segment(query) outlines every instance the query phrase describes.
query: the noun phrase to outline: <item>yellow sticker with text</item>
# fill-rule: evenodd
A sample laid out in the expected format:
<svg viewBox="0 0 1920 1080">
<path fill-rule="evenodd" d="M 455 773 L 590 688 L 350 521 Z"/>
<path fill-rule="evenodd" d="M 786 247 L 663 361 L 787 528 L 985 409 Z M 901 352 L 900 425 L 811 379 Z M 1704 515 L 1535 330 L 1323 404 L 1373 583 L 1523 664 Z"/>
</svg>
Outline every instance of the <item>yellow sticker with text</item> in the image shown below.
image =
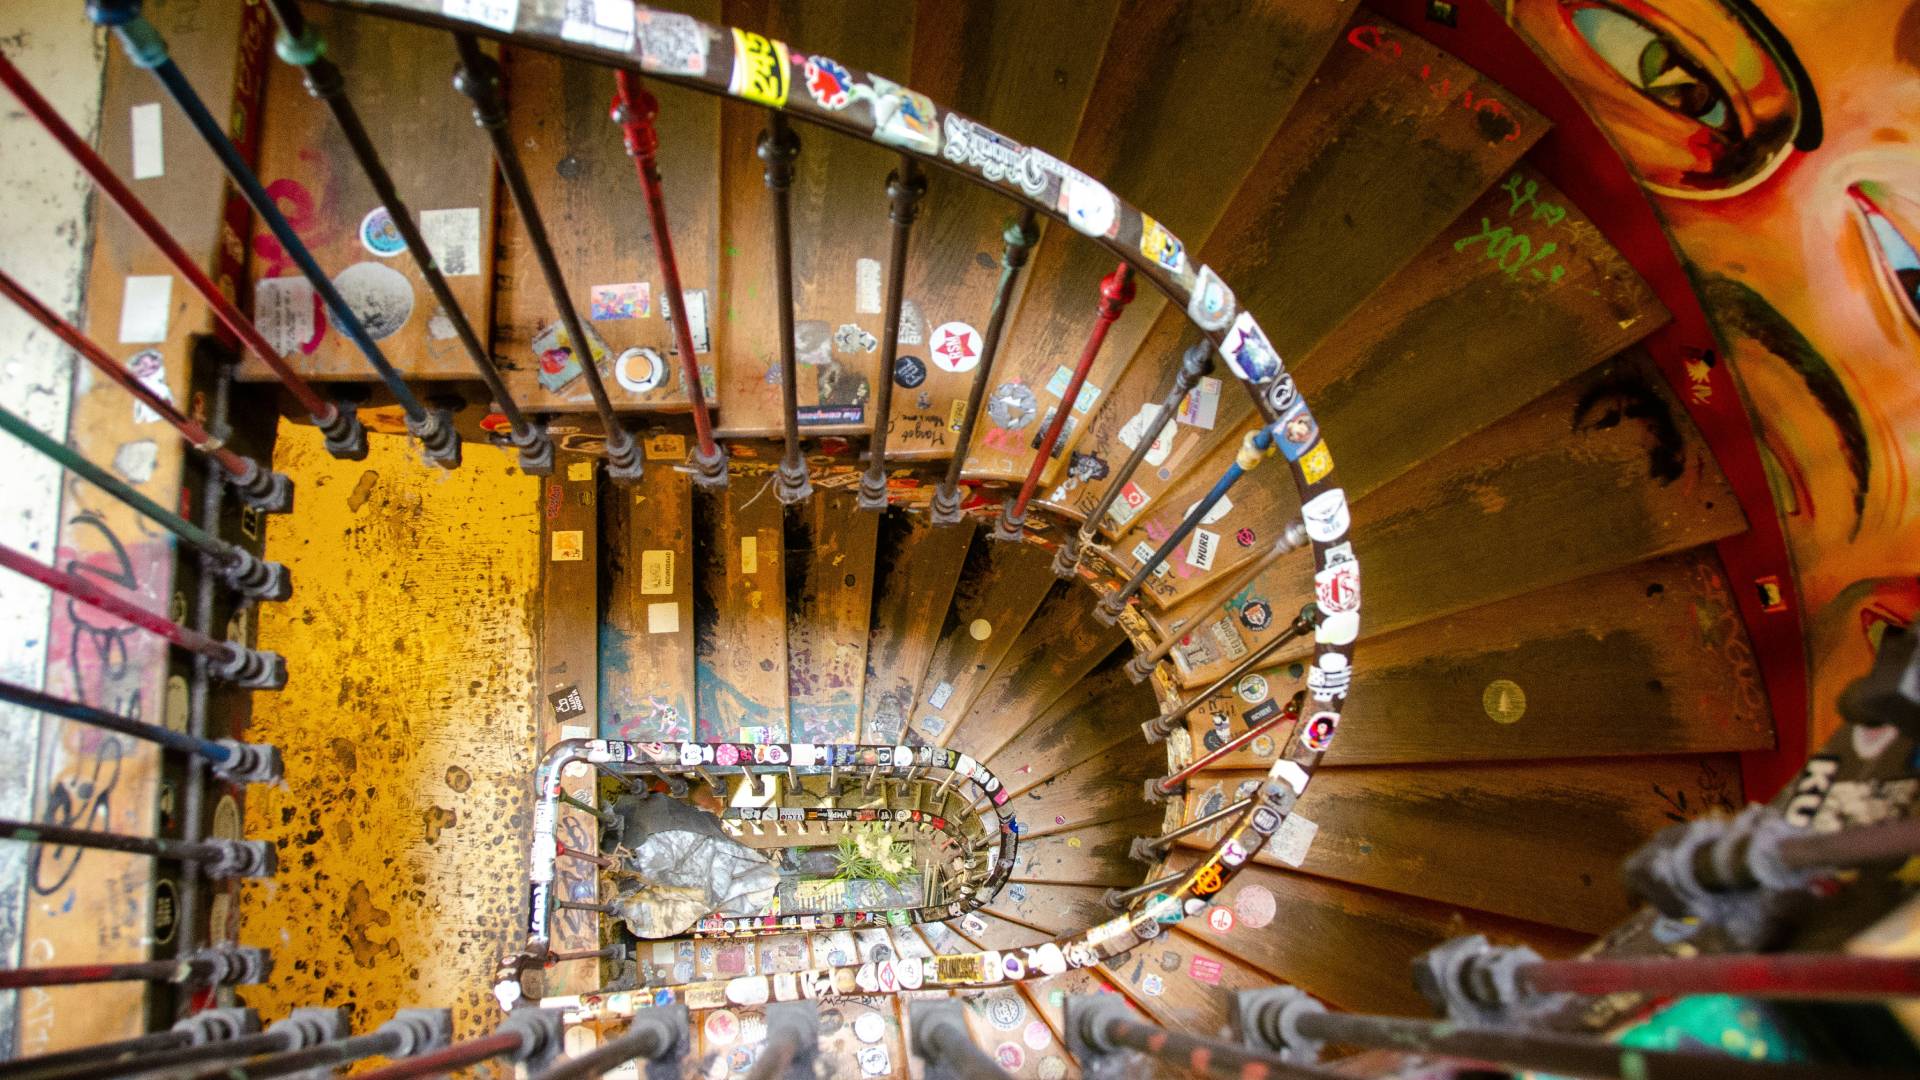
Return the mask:
<svg viewBox="0 0 1920 1080">
<path fill-rule="evenodd" d="M 551 535 L 551 561 L 582 561 L 584 556 L 583 532 L 576 530 L 556 531 Z"/>
<path fill-rule="evenodd" d="M 1307 483 L 1316 483 L 1327 475 L 1334 466 L 1329 449 L 1323 440 L 1301 457 L 1298 464 Z"/>
<path fill-rule="evenodd" d="M 787 47 L 783 42 L 754 33 L 734 28 L 733 33 L 735 44 L 735 60 L 728 91 L 737 96 L 775 107 L 783 107 L 787 100 L 790 83 L 790 73 Z"/>
</svg>

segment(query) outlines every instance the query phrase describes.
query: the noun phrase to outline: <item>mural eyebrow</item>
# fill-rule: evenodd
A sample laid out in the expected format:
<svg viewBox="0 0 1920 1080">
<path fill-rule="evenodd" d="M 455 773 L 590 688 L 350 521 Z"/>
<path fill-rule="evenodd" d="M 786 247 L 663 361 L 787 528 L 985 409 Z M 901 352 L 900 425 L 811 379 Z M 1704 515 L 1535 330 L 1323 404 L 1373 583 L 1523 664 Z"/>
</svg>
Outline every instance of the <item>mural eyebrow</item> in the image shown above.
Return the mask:
<svg viewBox="0 0 1920 1080">
<path fill-rule="evenodd" d="M 1785 78 L 1791 83 L 1801 111 L 1800 122 L 1793 141 L 1795 149 L 1808 153 L 1821 145 L 1824 133 L 1818 96 L 1811 78 L 1787 40 L 1751 0 L 1722 0 L 1746 25 L 1781 65 Z M 1915 10 L 1920 10 L 1920 0 L 1916 0 Z"/>
</svg>

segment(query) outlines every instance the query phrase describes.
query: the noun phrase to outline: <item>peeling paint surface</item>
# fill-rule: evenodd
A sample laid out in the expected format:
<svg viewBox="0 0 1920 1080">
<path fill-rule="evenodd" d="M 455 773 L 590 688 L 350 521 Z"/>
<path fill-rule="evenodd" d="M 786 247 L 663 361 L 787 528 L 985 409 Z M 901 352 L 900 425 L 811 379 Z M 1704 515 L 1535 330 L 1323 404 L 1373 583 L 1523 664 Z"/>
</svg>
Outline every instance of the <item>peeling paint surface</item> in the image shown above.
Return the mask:
<svg viewBox="0 0 1920 1080">
<path fill-rule="evenodd" d="M 538 590 L 538 485 L 498 449 L 468 443 L 462 468 L 448 473 L 422 465 L 416 447 L 398 437 L 373 435 L 369 460 L 348 463 L 329 458 L 313 428 L 282 425 L 275 465 L 295 478 L 299 510 L 268 525 L 267 557 L 286 562 L 297 584 L 292 602 L 262 608 L 259 645 L 285 654 L 292 674 L 285 693 L 259 696 L 250 738 L 279 745 L 285 755 L 287 784 L 249 792 L 244 834 L 276 843 L 281 867 L 273 882 L 245 884 L 240 901 L 241 942 L 274 949 L 280 959 L 270 986 L 243 988 L 240 998 L 271 1020 L 298 1006 L 351 1004 L 357 1030 L 372 1029 L 403 1007 L 452 1005 L 457 1038 L 486 1033 L 499 1019 L 487 990 L 497 961 L 521 936 L 530 782 L 535 763 L 532 604 Z"/>
</svg>

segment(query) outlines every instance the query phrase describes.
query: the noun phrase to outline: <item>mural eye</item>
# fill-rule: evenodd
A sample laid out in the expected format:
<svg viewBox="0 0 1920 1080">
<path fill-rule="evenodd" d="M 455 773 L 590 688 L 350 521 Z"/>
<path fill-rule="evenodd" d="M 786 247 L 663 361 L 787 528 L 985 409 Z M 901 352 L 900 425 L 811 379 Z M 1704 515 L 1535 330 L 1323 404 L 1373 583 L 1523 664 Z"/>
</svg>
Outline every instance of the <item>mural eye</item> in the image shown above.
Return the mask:
<svg viewBox="0 0 1920 1080">
<path fill-rule="evenodd" d="M 1516 8 L 1516 20 L 1551 54 L 1648 187 L 1662 194 L 1691 199 L 1717 199 L 1739 194 L 1766 180 L 1795 149 L 1812 150 L 1820 141 L 1820 119 L 1811 84 L 1784 40 L 1746 0 L 1548 0 Z"/>
<path fill-rule="evenodd" d="M 1903 314 L 1911 324 L 1920 327 L 1920 254 L 1894 221 L 1885 214 L 1881 204 L 1886 201 L 1886 193 L 1880 185 L 1871 183 L 1854 183 L 1846 189 L 1853 202 L 1867 246 L 1882 280 L 1898 297 Z"/>
</svg>

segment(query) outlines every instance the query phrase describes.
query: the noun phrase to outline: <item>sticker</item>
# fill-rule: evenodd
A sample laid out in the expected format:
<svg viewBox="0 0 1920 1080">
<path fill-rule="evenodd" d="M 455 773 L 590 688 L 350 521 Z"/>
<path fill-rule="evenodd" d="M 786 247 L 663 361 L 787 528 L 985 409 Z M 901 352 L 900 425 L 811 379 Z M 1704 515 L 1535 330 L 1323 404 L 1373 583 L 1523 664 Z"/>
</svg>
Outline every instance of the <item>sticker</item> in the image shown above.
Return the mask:
<svg viewBox="0 0 1920 1080">
<path fill-rule="evenodd" d="M 1233 510 L 1233 504 L 1229 496 L 1223 492 L 1213 506 L 1199 519 L 1198 524 L 1203 525 L 1209 525 L 1217 523 Z M 1199 507 L 1201 500 L 1196 500 L 1182 515 L 1183 520 Z"/>
<path fill-rule="evenodd" d="M 663 357 L 655 350 L 649 347 L 635 347 L 624 350 L 614 364 L 614 377 L 619 386 L 632 393 L 645 393 L 657 389 L 666 382 L 669 368 Z"/>
<path fill-rule="evenodd" d="M 1322 543 L 1332 543 L 1338 541 L 1346 534 L 1351 522 L 1343 489 L 1333 489 L 1308 500 L 1302 507 L 1302 515 L 1305 528 L 1311 538 Z"/>
<path fill-rule="evenodd" d="M 539 363 L 538 378 L 542 386 L 551 391 L 558 392 L 580 376 L 582 369 L 573 352 L 571 338 L 563 323 L 556 321 L 546 327 L 532 339 L 530 346 Z M 602 363 L 606 361 L 608 350 L 595 329 L 588 325 L 587 330 L 595 362 Z"/>
<path fill-rule="evenodd" d="M 119 328 L 119 342 L 129 344 L 161 343 L 166 340 L 170 317 L 173 278 L 169 275 L 136 275 L 126 277 Z"/>
<path fill-rule="evenodd" d="M 1022 1041 L 1030 1050 L 1039 1051 L 1045 1049 L 1052 1041 L 1051 1031 L 1042 1020 L 1032 1020 L 1027 1023 L 1022 1032 Z"/>
<path fill-rule="evenodd" d="M 480 273 L 480 209 L 474 206 L 449 209 L 421 209 L 420 214 L 420 238 L 426 241 L 426 248 L 434 257 L 434 263 L 446 277 L 478 277 Z"/>
<path fill-rule="evenodd" d="M 1300 457 L 1298 462 L 1304 479 L 1309 484 L 1318 483 L 1332 470 L 1333 461 L 1326 443 L 1322 441 Z"/>
<path fill-rule="evenodd" d="M 1223 616 L 1209 625 L 1208 631 L 1224 652 L 1227 658 L 1237 660 L 1248 653 L 1248 647 L 1233 624 L 1231 616 Z"/>
<path fill-rule="evenodd" d="M 1067 1073 L 1067 1066 L 1065 1061 L 1057 1056 L 1049 1056 L 1041 1060 L 1037 1070 L 1038 1080 L 1063 1080 Z"/>
<path fill-rule="evenodd" d="M 897 327 L 897 340 L 900 345 L 920 345 L 925 341 L 926 326 L 925 319 L 918 306 L 913 300 L 903 298 L 899 323 Z"/>
<path fill-rule="evenodd" d="M 143 484 L 151 479 L 157 467 L 158 446 L 154 440 L 140 440 L 122 444 L 116 449 L 113 460 L 113 469 L 135 484 Z"/>
<path fill-rule="evenodd" d="M 864 406 L 859 405 L 851 406 L 801 406 L 797 408 L 797 423 L 804 426 L 848 424 L 859 424 L 864 422 Z M 850 474 L 856 478 L 847 483 L 857 482 L 857 474 Z M 816 486 L 828 486 L 821 482 L 816 482 Z"/>
<path fill-rule="evenodd" d="M 966 414 L 966 399 L 954 399 L 950 404 L 948 425 L 951 432 L 958 433 L 963 425 Z"/>
<path fill-rule="evenodd" d="M 290 354 L 316 337 L 316 314 L 318 307 L 312 285 L 303 277 L 291 276 L 258 280 L 254 285 L 253 314 L 256 325 L 275 351 L 282 355 Z"/>
<path fill-rule="evenodd" d="M 556 719 L 562 721 L 586 713 L 586 706 L 577 685 L 570 685 L 547 696 L 553 710 Z"/>
<path fill-rule="evenodd" d="M 740 537 L 740 569 L 743 574 L 754 574 L 758 572 L 758 537 L 753 535 Z"/>
<path fill-rule="evenodd" d="M 1360 606 L 1360 583 L 1358 563 L 1353 560 L 1335 564 L 1315 574 L 1316 600 L 1322 612 L 1329 614 L 1357 612 Z"/>
<path fill-rule="evenodd" d="M 1249 704 L 1258 704 L 1267 700 L 1270 695 L 1269 683 L 1263 675 L 1253 673 L 1245 676 L 1236 684 L 1235 691 L 1240 698 Z"/>
<path fill-rule="evenodd" d="M 1358 612 L 1346 612 L 1325 617 L 1316 629 L 1315 638 L 1318 643 L 1330 645 L 1342 645 L 1351 644 L 1357 637 L 1359 622 Z"/>
<path fill-rule="evenodd" d="M 703 1026 L 703 1032 L 707 1041 L 711 1045 L 723 1046 L 732 1044 L 738 1037 L 740 1025 L 737 1016 L 729 1010 L 721 1009 L 709 1014 Z"/>
<path fill-rule="evenodd" d="M 1142 992 L 1149 996 L 1158 997 L 1164 992 L 1164 981 L 1158 973 L 1147 973 L 1139 984 Z"/>
<path fill-rule="evenodd" d="M 856 288 L 855 309 L 857 314 L 880 314 L 882 310 L 881 264 L 878 260 L 866 258 L 856 260 Z M 813 60 L 808 60 L 809 84 L 811 90 Z"/>
<path fill-rule="evenodd" d="M 1272 615 L 1270 604 L 1263 599 L 1255 599 L 1247 602 L 1242 608 L 1240 614 L 1240 622 L 1250 630 L 1257 632 L 1263 631 L 1271 625 Z"/>
<path fill-rule="evenodd" d="M 708 69 L 707 59 L 713 36 L 712 31 L 698 20 L 683 14 L 659 11 L 643 6 L 634 10 L 634 26 L 639 48 L 642 68 L 650 72 L 688 76 L 704 76 Z"/>
<path fill-rule="evenodd" d="M 1106 187 L 1090 177 L 1069 169 L 1063 171 L 1058 200 L 1056 208 L 1065 215 L 1070 225 L 1082 234 L 1093 237 L 1105 237 L 1115 228 L 1118 211 L 1117 201 Z"/>
<path fill-rule="evenodd" d="M 358 233 L 360 241 L 370 253 L 383 258 L 390 258 L 406 249 L 405 241 L 388 211 L 383 205 L 368 212 L 361 221 Z"/>
<path fill-rule="evenodd" d="M 851 74 L 845 66 L 830 58 L 816 55 L 805 58 L 803 69 L 806 90 L 815 103 L 829 111 L 842 111 L 850 102 L 854 82 Z M 865 274 L 865 264 L 872 264 L 875 270 L 874 285 L 875 306 L 870 310 L 857 306 L 862 313 L 878 313 L 878 263 L 873 260 L 860 260 L 859 272 Z"/>
<path fill-rule="evenodd" d="M 442 12 L 447 16 L 480 24 L 498 31 L 509 32 L 515 30 L 519 0 L 443 0 Z"/>
<path fill-rule="evenodd" d="M 785 105 L 788 97 L 790 77 L 788 50 L 784 43 L 759 34 L 734 28 L 732 32 L 735 45 L 735 59 L 728 90 L 734 95 L 777 108 Z"/>
<path fill-rule="evenodd" d="M 1225 329 L 1233 320 L 1236 309 L 1234 293 L 1209 266 L 1203 266 L 1194 285 L 1187 308 L 1190 319 L 1205 330 L 1216 331 Z"/>
<path fill-rule="evenodd" d="M 1025 1062 L 1025 1051 L 1023 1047 L 1011 1041 L 999 1043 L 994 1052 L 994 1059 L 1001 1068 L 1009 1072 L 1017 1071 L 1022 1068 Z"/>
<path fill-rule="evenodd" d="M 675 573 L 675 552 L 669 548 L 643 550 L 641 588 L 642 595 L 666 595 L 673 593 Z"/>
<path fill-rule="evenodd" d="M 673 433 L 664 433 L 644 438 L 643 447 L 646 460 L 661 460 L 684 461 L 687 456 L 685 436 Z"/>
<path fill-rule="evenodd" d="M 1246 382 L 1258 384 L 1267 382 L 1284 372 L 1284 365 L 1250 312 L 1241 312 L 1220 344 L 1219 351 L 1237 377 Z"/>
<path fill-rule="evenodd" d="M 1132 550 L 1131 555 L 1135 562 L 1143 566 L 1154 556 L 1156 549 L 1148 541 L 1140 541 Z M 1164 576 L 1170 572 L 1170 568 L 1166 562 L 1162 560 L 1153 570 L 1154 576 Z"/>
<path fill-rule="evenodd" d="M 855 1055 L 864 1076 L 881 1076 L 890 1073 L 892 1069 L 889 1053 L 884 1045 L 862 1046 Z"/>
<path fill-rule="evenodd" d="M 1240 889 L 1232 904 L 1239 920 L 1251 929 L 1262 929 L 1271 923 L 1277 911 L 1277 905 L 1273 894 L 1263 886 L 1249 885 Z"/>
<path fill-rule="evenodd" d="M 907 389 L 913 389 L 923 385 L 927 376 L 926 363 L 916 356 L 902 355 L 897 358 L 893 372 L 893 379 L 896 384 Z"/>
<path fill-rule="evenodd" d="M 1303 793 L 1310 779 L 1305 769 L 1295 762 L 1283 759 L 1275 763 L 1270 772 L 1270 776 L 1283 782 L 1297 795 Z"/>
<path fill-rule="evenodd" d="M 854 1034 L 861 1042 L 869 1044 L 878 1043 L 885 1037 L 886 1025 L 882 1017 L 877 1012 L 866 1012 L 855 1019 L 852 1026 Z"/>
<path fill-rule="evenodd" d="M 1313 714 L 1301 730 L 1301 745 L 1314 752 L 1324 752 L 1329 746 L 1337 730 L 1340 714 L 1330 711 L 1324 711 Z M 1310 687 L 1312 672 L 1317 672 L 1321 669 L 1317 666 L 1310 670 Z"/>
<path fill-rule="evenodd" d="M 875 138 L 883 143 L 928 154 L 936 154 L 940 148 L 940 133 L 935 105 L 926 96 L 879 76 L 869 74 L 870 87 L 855 87 L 856 95 L 871 99 Z"/>
<path fill-rule="evenodd" d="M 164 164 L 161 104 L 153 102 L 133 106 L 130 111 L 132 174 L 134 180 L 156 178 L 164 175 Z"/>
<path fill-rule="evenodd" d="M 1121 488 L 1119 497 L 1109 509 L 1109 515 L 1118 523 L 1123 525 L 1130 521 L 1153 497 L 1131 480 Z"/>
<path fill-rule="evenodd" d="M 553 531 L 551 541 L 551 561 L 581 561 L 583 557 L 583 532 L 579 530 Z"/>
<path fill-rule="evenodd" d="M 1242 720 L 1249 727 L 1253 727 L 1274 717 L 1279 711 L 1279 703 L 1270 698 L 1259 703 L 1243 715 Z"/>
<path fill-rule="evenodd" d="M 975 618 L 969 625 L 969 636 L 976 641 L 985 641 L 992 635 L 992 626 L 989 621 L 981 618 Z"/>
<path fill-rule="evenodd" d="M 960 921 L 961 928 L 970 935 L 978 936 L 987 932 L 989 928 L 984 919 L 976 913 L 968 912 Z"/>
<path fill-rule="evenodd" d="M 1497 679 L 1490 682 L 1483 692 L 1482 701 L 1483 709 L 1491 720 L 1504 725 L 1515 723 L 1523 717 L 1526 709 L 1526 696 L 1522 688 L 1512 680 Z M 1874 755 L 1861 754 L 1862 758 L 1869 759 Z"/>
<path fill-rule="evenodd" d="M 1185 560 L 1186 564 L 1202 571 L 1210 571 L 1218 551 L 1220 535 L 1207 530 L 1196 528 L 1191 535 Z"/>
<path fill-rule="evenodd" d="M 1297 461 L 1317 439 L 1319 431 L 1316 421 L 1304 402 L 1298 402 L 1275 423 L 1275 442 L 1288 461 Z"/>
<path fill-rule="evenodd" d="M 930 707 L 936 709 L 942 708 L 950 700 L 955 688 L 949 683 L 943 681 L 937 685 L 929 696 L 928 702 Z"/>
<path fill-rule="evenodd" d="M 1056 398 L 1063 398 L 1072 379 L 1073 372 L 1065 366 L 1058 366 L 1045 386 L 1045 391 Z M 1099 388 L 1083 382 L 1074 402 L 1074 411 L 1083 414 L 1087 413 L 1101 392 Z"/>
<path fill-rule="evenodd" d="M 1209 910 L 1207 917 L 1208 925 L 1214 932 L 1224 934 L 1230 931 L 1234 927 L 1235 917 L 1233 911 L 1227 907 L 1216 905 Z M 1200 958 L 1196 956 L 1195 963 L 1199 962 Z M 1239 863 L 1230 863 L 1231 866 Z"/>
<path fill-rule="evenodd" d="M 1331 702 L 1346 693 L 1351 682 L 1352 672 L 1344 655 L 1338 652 L 1326 652 L 1321 655 L 1313 666 L 1309 668 L 1307 675 L 1308 688 L 1316 700 L 1324 703 Z"/>
<path fill-rule="evenodd" d="M 624 53 L 630 51 L 634 35 L 635 10 L 631 0 L 567 0 L 561 34 L 564 39 Z"/>
<path fill-rule="evenodd" d="M 148 349 L 137 353 L 126 362 L 126 367 L 153 395 L 171 404 L 174 400 L 167 381 L 163 354 L 156 350 Z M 133 404 L 133 419 L 136 424 L 152 422 L 160 419 L 159 415 L 142 401 L 136 399 Z"/>
<path fill-rule="evenodd" d="M 1219 961 L 1211 958 L 1194 955 L 1188 969 L 1189 976 L 1197 981 L 1213 985 L 1219 985 L 1225 966 Z M 1215 911 L 1225 911 L 1216 907 Z M 1231 917 L 1229 914 L 1229 926 Z"/>
<path fill-rule="evenodd" d="M 711 342 L 709 332 L 709 314 L 707 292 L 702 289 L 683 290 L 684 305 L 687 315 L 690 334 L 696 354 L 705 354 L 711 352 Z M 668 298 L 663 295 L 659 307 L 663 319 L 672 319 Z M 678 353 L 677 334 L 670 342 L 669 352 Z M 703 386 L 707 380 L 703 371 Z"/>
<path fill-rule="evenodd" d="M 1257 757 L 1269 757 L 1273 755 L 1275 748 L 1273 738 L 1262 734 L 1251 741 L 1250 748 L 1251 752 Z"/>
<path fill-rule="evenodd" d="M 878 342 L 874 336 L 856 324 L 843 324 L 835 332 L 832 339 L 834 350 L 845 353 L 871 353 L 877 348 Z"/>
<path fill-rule="evenodd" d="M 953 373 L 969 372 L 979 364 L 982 340 L 978 332 L 970 325 L 956 321 L 942 324 L 934 330 L 928 348 L 931 362 L 942 370 Z"/>
<path fill-rule="evenodd" d="M 1877 724 L 1873 725 L 1851 724 L 1850 741 L 1856 755 L 1863 761 L 1872 761 L 1887 749 L 1901 734 L 1899 728 L 1890 724 Z"/>
<path fill-rule="evenodd" d="M 659 634 L 676 633 L 679 628 L 679 608 L 676 601 L 648 603 L 648 634 Z"/>
<path fill-rule="evenodd" d="M 594 285 L 590 291 L 590 318 L 601 321 L 641 318 L 650 314 L 650 282 L 635 282 L 620 284 Z"/>
<path fill-rule="evenodd" d="M 1210 431 L 1215 427 L 1222 384 L 1220 379 L 1204 375 L 1192 390 L 1183 398 L 1177 417 L 1177 421 Z"/>
<path fill-rule="evenodd" d="M 994 389 L 988 399 L 986 409 L 990 419 L 999 427 L 1015 431 L 1023 429 L 1033 421 L 1037 414 L 1037 399 L 1031 390 L 1022 383 L 1004 383 Z"/>
<path fill-rule="evenodd" d="M 1002 1031 L 1011 1031 L 1020 1026 L 1020 1022 L 1027 1014 L 1017 995 L 1005 995 L 987 1000 L 985 1004 L 985 1010 L 988 1021 L 995 1028 Z"/>
<path fill-rule="evenodd" d="M 450 340 L 458 334 L 453 322 L 441 311 L 437 310 L 429 319 L 428 330 L 430 337 L 434 340 Z"/>
<path fill-rule="evenodd" d="M 1303 865 L 1311 845 L 1317 834 L 1318 824 L 1296 813 L 1288 815 L 1273 837 L 1271 847 L 1276 857 L 1288 865 L 1297 868 Z"/>
<path fill-rule="evenodd" d="M 728 981 L 725 988 L 726 1000 L 739 1005 L 751 1006 L 763 1004 L 770 998 L 770 981 L 765 975 L 751 975 L 733 978 Z"/>
<path fill-rule="evenodd" d="M 360 262 L 348 267 L 333 278 L 332 282 L 371 339 L 378 341 L 396 334 L 412 316 L 415 302 L 413 286 L 403 274 L 387 265 L 371 262 Z"/>
<path fill-rule="evenodd" d="M 1141 238 L 1139 247 L 1141 254 L 1165 269 L 1175 274 L 1183 273 L 1187 265 L 1183 243 L 1155 219 L 1143 213 Z"/>
</svg>

